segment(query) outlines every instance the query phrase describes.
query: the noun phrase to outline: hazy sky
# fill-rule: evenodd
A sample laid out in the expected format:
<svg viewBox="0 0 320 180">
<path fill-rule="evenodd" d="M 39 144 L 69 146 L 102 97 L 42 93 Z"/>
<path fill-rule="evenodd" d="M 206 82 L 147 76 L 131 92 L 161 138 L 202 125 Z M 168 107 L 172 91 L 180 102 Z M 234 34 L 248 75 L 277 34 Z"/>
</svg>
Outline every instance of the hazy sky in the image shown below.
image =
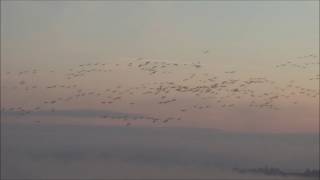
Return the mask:
<svg viewBox="0 0 320 180">
<path fill-rule="evenodd" d="M 109 59 L 123 57 L 149 57 L 154 58 L 188 60 L 197 58 L 202 49 L 212 49 L 212 55 L 201 60 L 216 61 L 228 59 L 229 62 L 237 66 L 247 66 L 246 62 L 253 60 L 257 63 L 268 63 L 312 53 L 317 53 L 318 49 L 319 24 L 318 17 L 319 10 L 317 1 L 297 2 L 292 1 L 282 2 L 257 2 L 253 1 L 241 2 L 126 2 L 105 2 L 101 1 L 89 2 L 54 2 L 50 1 L 44 2 L 10 2 L 6 1 L 2 3 L 1 16 L 2 30 L 3 64 L 9 67 L 23 67 L 29 64 L 46 64 L 52 61 L 59 63 L 66 61 L 71 64 L 93 59 Z"/>
<path fill-rule="evenodd" d="M 269 166 L 289 172 L 303 172 L 306 168 L 319 169 L 319 1 L 194 1 L 120 1 L 1 1 L 1 178 L 59 178 L 63 179 L 72 178 L 204 178 L 283 179 L 283 176 L 274 177 L 257 174 L 238 174 L 231 168 L 259 168 Z"/>
<path fill-rule="evenodd" d="M 41 86 L 57 83 L 64 83 L 61 74 L 70 68 L 76 67 L 80 64 L 97 62 L 124 63 L 129 59 L 135 59 L 139 57 L 170 62 L 188 63 L 199 62 L 204 65 L 200 73 L 212 73 L 223 78 L 230 78 L 223 71 L 237 70 L 237 74 L 232 78 L 245 79 L 252 77 L 266 77 L 277 82 L 281 86 L 286 86 L 289 81 L 295 80 L 295 84 L 316 91 L 318 90 L 318 82 L 307 80 L 319 74 L 319 70 L 316 65 L 306 69 L 290 68 L 276 69 L 275 66 L 290 60 L 297 62 L 310 62 L 316 59 L 295 59 L 312 53 L 319 58 L 319 1 L 285 1 L 281 2 L 271 1 L 263 1 L 224 2 L 216 1 L 154 2 L 138 1 L 134 2 L 80 1 L 75 2 L 69 1 L 62 2 L 50 1 L 41 2 L 35 1 L 1 1 L 1 73 L 2 87 L 7 86 L 2 92 L 3 99 L 2 106 L 9 107 L 22 105 L 30 106 L 36 104 L 45 98 L 61 96 L 62 92 L 57 92 L 34 90 L 33 94 L 28 95 L 24 92 L 7 90 L 21 80 L 14 76 L 3 74 L 7 72 L 17 72 L 29 69 L 37 69 L 42 73 L 41 77 L 31 80 Z M 240 101 L 239 107 L 233 110 L 215 108 L 211 111 L 189 113 L 184 123 L 172 123 L 167 125 L 199 127 L 209 127 L 234 131 L 301 132 L 318 132 L 318 98 L 312 98 L 299 96 L 287 101 L 278 102 L 282 107 L 281 111 L 260 110 L 249 108 Z M 92 90 L 98 90 L 118 84 L 125 85 L 137 85 L 138 83 L 154 81 L 154 79 L 124 67 L 120 71 L 112 72 L 108 75 L 98 75 L 75 82 Z M 175 113 L 170 105 L 163 109 L 155 106 L 150 105 L 151 97 L 136 97 L 142 104 L 135 109 L 124 105 L 116 105 L 108 110 L 127 113 L 167 114 L 171 115 Z M 86 99 L 85 103 L 65 104 L 60 105 L 60 109 L 101 109 L 96 100 Z M 176 80 L 194 70 L 181 69 L 170 76 L 160 76 L 158 80 Z M 183 96 L 181 104 L 198 100 Z M 47 70 L 55 70 L 57 74 L 51 75 Z M 270 87 L 266 87 L 261 91 L 272 91 Z M 207 49 L 211 52 L 204 56 L 203 51 Z M 299 101 L 298 105 L 292 106 L 292 101 Z M 24 80 L 30 80 L 30 77 L 25 77 Z"/>
</svg>

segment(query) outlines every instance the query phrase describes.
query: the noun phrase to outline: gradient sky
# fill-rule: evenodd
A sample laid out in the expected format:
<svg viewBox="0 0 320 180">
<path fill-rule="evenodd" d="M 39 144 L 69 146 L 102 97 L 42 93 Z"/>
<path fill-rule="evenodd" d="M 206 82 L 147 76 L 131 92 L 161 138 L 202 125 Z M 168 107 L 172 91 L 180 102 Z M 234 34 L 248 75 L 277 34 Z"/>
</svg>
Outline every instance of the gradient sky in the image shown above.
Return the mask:
<svg viewBox="0 0 320 180">
<path fill-rule="evenodd" d="M 4 72 L 17 72 L 28 69 L 37 69 L 42 70 L 42 76 L 36 79 L 40 86 L 62 81 L 59 73 L 83 63 L 96 62 L 125 63 L 129 59 L 135 59 L 141 57 L 157 60 L 182 63 L 201 62 L 204 66 L 200 73 L 213 73 L 225 78 L 229 78 L 223 71 L 237 70 L 236 78 L 243 79 L 250 77 L 266 77 L 275 81 L 279 84 L 284 86 L 293 79 L 297 85 L 317 91 L 319 89 L 318 82 L 307 80 L 319 74 L 319 68 L 316 66 L 303 70 L 292 68 L 275 69 L 275 65 L 291 60 L 299 62 L 307 62 L 311 59 L 296 60 L 297 57 L 313 54 L 319 58 L 319 1 L 285 1 L 281 2 L 269 1 L 260 2 L 256 1 L 230 2 L 211 1 L 189 2 L 147 2 L 143 1 L 129 2 L 80 1 L 76 2 L 67 1 L 63 2 L 48 1 L 44 2 L 30 1 L 1 1 L 1 73 L 2 87 L 13 86 L 18 81 L 16 77 L 5 75 Z M 276 111 L 251 109 L 244 105 L 231 111 L 217 108 L 211 111 L 188 114 L 184 122 L 167 124 L 174 126 L 209 127 L 233 131 L 276 132 L 318 132 L 319 98 L 299 97 L 289 101 L 299 101 L 298 105 L 294 106 L 287 101 L 279 102 L 282 107 L 281 111 Z M 125 68 L 106 76 L 95 76 L 79 82 L 83 87 L 89 87 L 93 90 L 98 90 L 118 84 L 134 85 L 143 82 L 149 82 L 154 80 L 138 72 L 134 72 Z M 17 91 L 2 90 L 2 105 L 6 107 L 35 104 L 45 97 L 54 97 L 64 93 L 47 91 L 39 94 L 36 89 L 32 95 Z M 136 101 L 141 101 L 141 106 L 134 109 L 124 105 L 115 106 L 108 110 L 130 113 L 146 113 L 145 107 L 150 114 L 175 114 L 171 106 L 161 109 L 151 106 L 148 97 L 136 97 Z M 60 109 L 101 109 L 95 100 L 87 99 L 85 104 L 61 105 Z M 175 80 L 192 71 L 186 68 L 171 75 L 160 77 L 160 80 Z M 53 69 L 58 73 L 53 75 L 46 71 Z M 185 97 L 184 102 L 197 101 Z M 202 52 L 207 49 L 211 51 L 206 56 Z M 71 123 L 82 123 L 76 120 Z M 97 120 L 90 123 L 101 123 Z M 265 91 L 272 90 L 265 87 Z"/>
</svg>

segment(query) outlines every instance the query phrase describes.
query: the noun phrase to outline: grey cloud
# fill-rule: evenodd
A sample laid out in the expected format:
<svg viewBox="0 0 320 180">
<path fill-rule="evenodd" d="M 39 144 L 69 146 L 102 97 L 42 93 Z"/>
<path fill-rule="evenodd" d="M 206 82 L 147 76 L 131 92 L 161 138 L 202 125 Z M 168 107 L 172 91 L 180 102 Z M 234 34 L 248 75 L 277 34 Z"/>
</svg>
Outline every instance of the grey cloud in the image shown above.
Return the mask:
<svg viewBox="0 0 320 180">
<path fill-rule="evenodd" d="M 127 113 L 123 112 L 118 112 L 106 110 L 99 110 L 81 109 L 77 109 L 75 110 L 54 110 L 54 112 L 47 110 L 33 111 L 27 114 L 24 114 L 24 112 L 18 111 L 2 111 L 2 115 L 5 117 L 6 116 L 20 116 L 25 115 L 29 117 L 36 116 L 57 117 L 62 117 L 81 118 L 93 118 L 97 117 L 101 118 L 102 117 L 106 118 L 123 119 L 125 119 L 123 118 L 135 120 L 136 119 L 140 119 L 151 118 L 142 114 Z"/>
<path fill-rule="evenodd" d="M 142 177 L 146 178 L 155 177 L 177 178 L 194 177 L 213 177 L 222 172 L 226 171 L 229 173 L 220 176 L 224 178 L 230 174 L 234 177 L 230 170 L 235 167 L 249 168 L 261 167 L 267 165 L 284 169 L 318 168 L 319 164 L 317 160 L 319 157 L 318 138 L 316 134 L 254 134 L 232 133 L 207 129 L 183 128 L 148 128 L 114 127 L 55 125 L 35 124 L 31 125 L 5 124 L 2 128 L 1 144 L 3 148 L 1 162 L 4 173 L 3 177 L 30 177 L 34 179 L 41 177 L 64 178 L 77 178 L 81 177 L 94 178 L 126 178 L 128 174 L 135 178 Z"/>
</svg>

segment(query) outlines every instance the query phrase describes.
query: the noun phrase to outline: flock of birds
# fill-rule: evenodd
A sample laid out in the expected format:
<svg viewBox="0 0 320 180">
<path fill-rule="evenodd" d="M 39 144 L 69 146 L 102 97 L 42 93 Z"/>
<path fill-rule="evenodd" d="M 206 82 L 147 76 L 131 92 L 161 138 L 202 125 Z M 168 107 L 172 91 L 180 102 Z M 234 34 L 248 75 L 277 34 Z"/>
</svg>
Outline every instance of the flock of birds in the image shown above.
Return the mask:
<svg viewBox="0 0 320 180">
<path fill-rule="evenodd" d="M 174 116 L 166 116 L 165 112 L 159 112 L 161 116 L 148 114 L 147 109 L 136 114 L 116 113 L 97 114 L 95 118 L 108 119 L 118 119 L 123 120 L 125 126 L 130 126 L 136 119 L 148 120 L 153 123 L 166 123 L 177 120 L 183 120 L 184 115 L 198 111 L 204 111 L 219 107 L 227 109 L 236 108 L 238 104 L 245 102 L 247 107 L 260 109 L 279 110 L 280 108 L 277 103 L 284 100 L 294 104 L 299 104 L 295 97 L 302 96 L 313 98 L 319 98 L 319 89 L 310 89 L 297 84 L 292 80 L 285 84 L 280 84 L 273 80 L 263 77 L 252 77 L 244 79 L 237 78 L 232 74 L 237 74 L 236 70 L 226 71 L 221 75 L 215 75 L 201 71 L 204 66 L 200 62 L 192 63 L 184 63 L 160 61 L 151 60 L 146 58 L 138 58 L 125 62 L 111 63 L 101 62 L 81 64 L 69 68 L 62 74 L 63 78 L 63 83 L 42 83 L 38 84 L 32 80 L 27 80 L 26 76 L 37 76 L 41 78 L 41 69 L 32 69 L 16 72 L 6 72 L 3 74 L 5 79 L 9 79 L 13 75 L 17 82 L 5 84 L 1 83 L 4 97 L 7 92 L 13 93 L 18 89 L 20 94 L 24 92 L 26 98 L 31 97 L 29 93 L 37 90 L 37 92 L 50 91 L 50 97 L 41 100 L 35 105 L 28 106 L 18 105 L 10 107 L 2 103 L 1 112 L 14 114 L 19 117 L 24 117 L 28 115 L 46 111 L 53 113 L 59 113 L 58 107 L 62 107 L 62 103 L 68 103 L 68 107 L 73 105 L 71 104 L 86 103 L 88 98 L 96 102 L 96 106 L 109 110 L 116 104 L 125 104 L 131 107 L 139 106 L 139 101 L 132 100 L 136 98 L 148 99 L 157 107 L 170 105 L 170 109 L 176 112 Z M 152 81 L 141 83 L 137 83 L 132 86 L 120 84 L 113 86 L 100 88 L 84 87 L 80 82 L 87 77 L 99 77 L 109 74 L 116 79 L 116 74 L 119 69 L 123 69 L 128 72 L 132 69 L 143 74 L 146 77 L 152 76 Z M 299 68 L 303 69 L 320 66 L 318 56 L 311 54 L 274 66 L 277 68 Z M 180 79 L 169 78 L 173 74 L 183 69 L 188 72 Z M 317 74 L 305 80 L 312 81 L 314 80 L 319 81 L 320 76 Z M 255 91 L 258 87 L 267 89 L 265 91 Z M 49 70 L 52 76 L 56 75 L 55 70 Z M 59 91 L 59 96 L 55 97 L 54 91 Z M 202 54 L 208 54 L 210 50 L 204 50 Z M 300 59 L 308 59 L 307 62 L 297 61 Z M 164 74 L 167 78 L 158 78 Z M 186 102 L 187 97 L 193 100 Z M 132 75 L 128 74 L 128 78 Z"/>
</svg>

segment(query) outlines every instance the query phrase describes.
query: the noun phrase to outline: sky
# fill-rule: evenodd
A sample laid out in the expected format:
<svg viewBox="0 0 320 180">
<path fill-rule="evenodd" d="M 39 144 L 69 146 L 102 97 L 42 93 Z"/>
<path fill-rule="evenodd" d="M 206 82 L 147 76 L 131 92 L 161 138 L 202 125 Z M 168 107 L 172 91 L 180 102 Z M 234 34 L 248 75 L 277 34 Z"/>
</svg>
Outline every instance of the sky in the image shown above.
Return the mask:
<svg viewBox="0 0 320 180">
<path fill-rule="evenodd" d="M 268 176 L 263 174 L 239 173 L 232 168 L 252 169 L 267 167 L 278 168 L 285 172 L 304 172 L 307 168 L 319 170 L 319 1 L 131 1 L 1 1 L 1 179 L 52 179 L 163 178 L 185 178 L 282 179 L 301 179 L 301 177 Z"/>
<path fill-rule="evenodd" d="M 144 1 L 126 2 L 102 1 L 80 1 L 76 2 L 68 1 L 57 2 L 51 1 L 40 2 L 36 1 L 1 1 L 1 69 L 2 107 L 6 108 L 22 106 L 26 108 L 35 108 L 44 100 L 70 95 L 70 91 L 45 89 L 45 87 L 56 83 L 65 84 L 77 84 L 79 88 L 95 92 L 120 85 L 126 87 L 139 86 L 143 83 L 170 81 L 178 82 L 182 78 L 188 77 L 195 72 L 201 81 L 205 72 L 219 77 L 222 81 L 226 79 L 234 79 L 247 80 L 252 77 L 263 77 L 275 82 L 280 89 L 286 87 L 294 80 L 293 86 L 297 86 L 310 90 L 310 94 L 319 92 L 319 81 L 309 79 L 318 77 L 319 69 L 316 64 L 303 69 L 291 66 L 280 68 L 274 66 L 290 61 L 300 64 L 319 61 L 319 1 L 254 1 L 228 2 L 218 1 L 148 2 Z M 183 120 L 155 126 L 194 127 L 207 127 L 238 132 L 305 132 L 314 133 L 319 131 L 319 94 L 313 97 L 301 95 L 281 99 L 276 103 L 280 110 L 249 108 L 247 104 L 251 101 L 245 97 L 238 101 L 230 99 L 230 103 L 236 102 L 236 108 L 226 109 L 208 98 L 205 103 L 214 107 L 205 111 L 193 111 L 181 116 Z M 180 116 L 177 111 L 185 105 L 189 107 L 196 103 L 200 103 L 200 98 L 176 93 L 172 95 L 181 99 L 174 105 L 159 106 L 154 104 L 154 97 L 137 95 L 112 106 L 102 106 L 98 98 L 85 97 L 83 101 L 58 104 L 55 116 L 48 113 L 49 109 L 43 108 L 40 113 L 20 118 L 14 118 L 8 122 L 20 123 L 39 118 L 47 123 L 98 124 L 120 124 L 114 120 L 92 118 L 89 122 L 84 118 L 79 118 L 76 112 L 85 112 L 90 118 L 90 112 L 102 111 L 149 116 Z M 201 63 L 203 67 L 199 70 L 185 68 L 171 69 L 172 73 L 163 73 L 156 78 L 124 65 L 138 58 L 143 58 L 154 61 L 184 64 Z M 79 64 L 96 63 L 108 63 L 113 68 L 115 64 L 120 64 L 118 69 L 106 74 L 96 73 L 71 82 L 64 79 L 64 75 L 68 70 L 77 68 Z M 252 89 L 261 93 L 273 93 L 275 86 L 263 85 Z M 22 80 L 27 81 L 27 85 L 35 84 L 39 87 L 27 92 L 18 85 Z M 27 75 L 19 76 L 14 74 L 23 71 L 37 69 L 38 76 Z M 151 122 L 136 121 L 138 126 L 154 126 Z M 131 108 L 127 102 L 135 101 L 137 105 Z M 189 86 L 197 85 L 195 81 L 185 82 Z M 312 54 L 316 57 L 298 58 Z M 236 71 L 236 74 L 227 74 L 226 71 Z M 290 94 L 290 90 L 283 92 Z"/>
</svg>

